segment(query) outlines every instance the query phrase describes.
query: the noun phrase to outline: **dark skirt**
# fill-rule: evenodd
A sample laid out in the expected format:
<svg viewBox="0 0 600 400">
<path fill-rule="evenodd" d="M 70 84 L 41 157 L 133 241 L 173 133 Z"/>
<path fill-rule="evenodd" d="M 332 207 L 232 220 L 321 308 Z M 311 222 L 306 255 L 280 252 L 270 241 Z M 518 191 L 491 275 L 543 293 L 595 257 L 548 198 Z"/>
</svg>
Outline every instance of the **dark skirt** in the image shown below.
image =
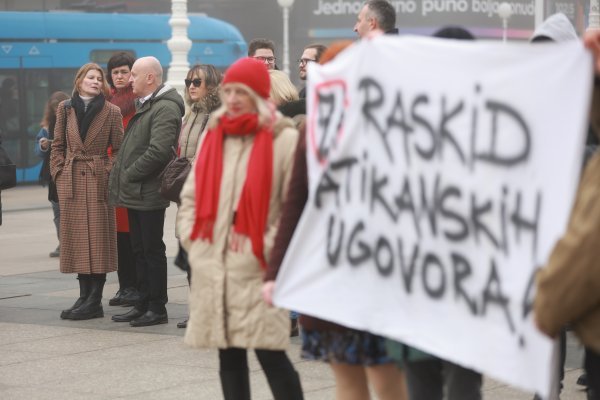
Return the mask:
<svg viewBox="0 0 600 400">
<path fill-rule="evenodd" d="M 372 366 L 391 363 L 394 361 L 387 355 L 384 338 L 367 332 L 353 330 L 339 331 L 324 331 L 314 330 L 310 331 L 302 330 L 302 344 L 301 355 L 303 359 L 340 363 L 353 365 Z"/>
</svg>

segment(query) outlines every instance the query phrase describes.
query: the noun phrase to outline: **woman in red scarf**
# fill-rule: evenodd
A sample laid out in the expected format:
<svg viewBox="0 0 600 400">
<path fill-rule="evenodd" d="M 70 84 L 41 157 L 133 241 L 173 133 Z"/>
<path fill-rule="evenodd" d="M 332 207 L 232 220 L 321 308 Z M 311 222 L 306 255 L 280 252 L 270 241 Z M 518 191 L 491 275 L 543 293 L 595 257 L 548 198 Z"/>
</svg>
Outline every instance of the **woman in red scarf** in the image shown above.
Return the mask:
<svg viewBox="0 0 600 400">
<path fill-rule="evenodd" d="M 249 372 L 247 362 L 247 349 L 254 349 L 264 371 L 275 399 L 303 399 L 299 377 L 284 351 L 289 345 L 290 324 L 287 311 L 269 306 L 260 298 L 264 270 L 271 250 L 290 176 L 293 154 L 297 143 L 298 133 L 290 119 L 281 116 L 269 101 L 270 79 L 265 65 L 247 57 L 233 64 L 224 75 L 221 91 L 222 106 L 211 116 L 208 132 L 202 137 L 198 155 L 182 191 L 177 223 L 180 227 L 182 245 L 187 252 L 192 270 L 190 302 L 190 315 L 184 341 L 191 347 L 219 348 L 220 376 L 225 399 L 250 399 Z"/>
<path fill-rule="evenodd" d="M 109 306 L 133 306 L 138 299 L 136 266 L 131 245 L 127 209 L 115 207 L 117 233 L 118 267 L 119 288 L 115 296 L 109 300 Z M 112 56 L 107 63 L 107 80 L 110 86 L 110 93 L 107 99 L 113 104 L 119 106 L 123 119 L 123 126 L 126 130 L 129 121 L 136 112 L 135 99 L 129 79 L 135 58 L 127 53 L 121 52 Z"/>
</svg>

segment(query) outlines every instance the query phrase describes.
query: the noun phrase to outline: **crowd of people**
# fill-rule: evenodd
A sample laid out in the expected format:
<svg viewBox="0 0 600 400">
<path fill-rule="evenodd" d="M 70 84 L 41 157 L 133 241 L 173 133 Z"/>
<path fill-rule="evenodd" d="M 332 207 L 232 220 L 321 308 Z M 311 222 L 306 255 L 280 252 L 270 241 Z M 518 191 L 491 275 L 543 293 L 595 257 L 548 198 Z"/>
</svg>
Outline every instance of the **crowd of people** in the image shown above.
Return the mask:
<svg viewBox="0 0 600 400">
<path fill-rule="evenodd" d="M 171 203 L 161 195 L 161 173 L 174 156 L 187 159 L 191 167 L 177 204 L 176 233 L 180 246 L 175 263 L 186 271 L 190 287 L 189 318 L 176 326 L 186 329 L 184 340 L 189 346 L 218 349 L 220 377 L 224 399 L 251 399 L 247 351 L 254 349 L 275 399 L 303 399 L 300 377 L 285 352 L 290 339 L 301 328 L 303 359 L 328 362 L 336 380 L 336 399 L 366 399 L 372 390 L 380 399 L 481 399 L 482 374 L 385 338 L 272 306 L 276 276 L 308 197 L 305 130 L 306 122 L 306 87 L 298 89 L 277 66 L 276 49 L 271 39 L 254 39 L 249 44 L 248 55 L 233 64 L 223 73 L 210 64 L 193 65 L 187 73 L 183 99 L 175 89 L 163 83 L 163 70 L 158 60 L 150 56 L 137 59 L 126 53 L 115 54 L 108 62 L 106 72 L 94 62 L 83 65 L 76 74 L 71 95 L 58 91 L 49 98 L 38 138 L 38 155 L 44 159 L 40 179 L 47 187 L 60 244 L 49 256 L 60 257 L 60 272 L 76 274 L 81 293 L 72 306 L 60 314 L 61 319 L 80 320 L 103 317 L 102 295 L 107 273 L 118 271 L 119 289 L 108 305 L 132 307 L 126 312 L 113 315 L 111 321 L 141 327 L 167 323 L 167 257 L 163 237 L 165 210 Z M 540 274 L 535 310 L 539 329 L 553 337 L 564 333 L 570 323 L 586 347 L 586 367 L 590 399 L 600 399 L 600 278 L 595 241 L 600 234 L 600 200 L 598 190 L 600 159 L 596 156 L 586 167 L 568 231 L 555 249 L 547 267 Z M 354 30 L 361 39 L 368 40 L 382 34 L 397 35 L 394 7 L 386 0 L 369 0 L 362 6 Z M 308 63 L 326 64 L 352 44 L 349 40 L 326 45 L 307 44 L 298 60 L 298 79 L 306 81 Z M 534 41 L 562 41 L 578 38 L 565 16 L 553 16 L 534 34 Z M 596 73 L 600 75 L 600 32 L 589 32 L 584 43 L 596 57 Z M 474 40 L 472 33 L 458 27 L 447 27 L 434 35 L 441 38 Z M 591 115 L 591 131 L 598 132 L 598 112 Z"/>
</svg>

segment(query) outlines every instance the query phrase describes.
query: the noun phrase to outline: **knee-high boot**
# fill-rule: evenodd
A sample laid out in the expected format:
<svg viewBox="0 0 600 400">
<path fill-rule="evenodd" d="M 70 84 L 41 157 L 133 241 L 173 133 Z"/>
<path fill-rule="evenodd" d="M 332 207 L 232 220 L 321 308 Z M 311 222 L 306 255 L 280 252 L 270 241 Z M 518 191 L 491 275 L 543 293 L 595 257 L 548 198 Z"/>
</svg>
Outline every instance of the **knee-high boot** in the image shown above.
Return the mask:
<svg viewBox="0 0 600 400">
<path fill-rule="evenodd" d="M 91 287 L 89 296 L 79 307 L 72 310 L 70 319 L 75 320 L 85 320 L 95 318 L 100 318 L 104 316 L 102 304 L 101 302 L 105 278 L 92 277 L 91 282 Z"/>
<path fill-rule="evenodd" d="M 221 371 L 219 372 L 223 394 L 225 400 L 250 400 L 251 398 L 250 392 L 249 371 L 247 370 L 237 370 Z"/>
<path fill-rule="evenodd" d="M 71 319 L 71 312 L 75 309 L 81 306 L 85 301 L 89 295 L 91 287 L 91 282 L 89 275 L 79 275 L 77 278 L 79 282 L 80 292 L 80 296 L 70 308 L 62 311 L 60 317 L 62 319 Z"/>
</svg>

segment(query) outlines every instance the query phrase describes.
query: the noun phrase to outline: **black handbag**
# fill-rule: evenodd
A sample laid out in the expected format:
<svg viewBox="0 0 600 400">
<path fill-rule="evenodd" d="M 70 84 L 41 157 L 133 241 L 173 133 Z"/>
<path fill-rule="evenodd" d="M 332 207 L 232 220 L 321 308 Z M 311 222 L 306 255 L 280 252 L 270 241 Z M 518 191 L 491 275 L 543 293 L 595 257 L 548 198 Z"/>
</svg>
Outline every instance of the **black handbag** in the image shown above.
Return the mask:
<svg viewBox="0 0 600 400">
<path fill-rule="evenodd" d="M 187 158 L 183 157 L 177 157 L 177 155 L 174 148 L 172 147 L 174 158 L 168 163 L 159 176 L 160 182 L 160 187 L 159 191 L 162 197 L 173 202 L 180 203 L 180 193 L 191 168 L 191 165 Z"/>
<path fill-rule="evenodd" d="M 11 160 L 5 150 L 0 146 L 0 191 L 12 188 L 16 186 L 16 166 Z"/>
</svg>

